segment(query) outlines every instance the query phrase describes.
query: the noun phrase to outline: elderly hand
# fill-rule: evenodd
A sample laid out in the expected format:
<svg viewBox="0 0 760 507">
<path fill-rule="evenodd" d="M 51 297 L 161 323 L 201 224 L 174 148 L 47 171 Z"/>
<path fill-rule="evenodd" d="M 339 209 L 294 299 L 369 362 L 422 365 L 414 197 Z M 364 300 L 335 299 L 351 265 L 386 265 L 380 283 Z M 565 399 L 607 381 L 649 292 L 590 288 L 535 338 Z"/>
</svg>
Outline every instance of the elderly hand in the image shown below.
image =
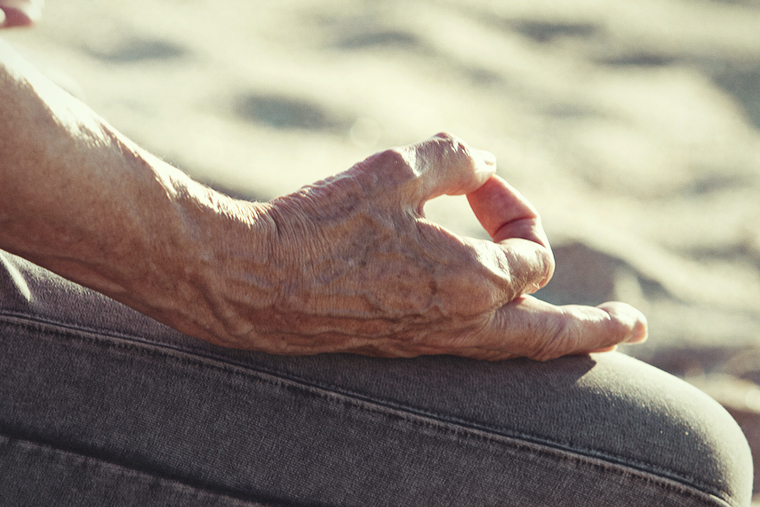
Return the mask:
<svg viewBox="0 0 760 507">
<path fill-rule="evenodd" d="M 451 354 L 491 360 L 523 356 L 541 360 L 611 348 L 622 342 L 637 342 L 646 339 L 646 320 L 636 309 L 621 303 L 608 303 L 596 308 L 579 306 L 556 307 L 529 296 L 550 280 L 555 264 L 536 210 L 504 180 L 494 175 L 495 161 L 491 154 L 471 149 L 459 139 L 444 133 L 421 143 L 378 153 L 343 173 L 274 200 L 248 215 L 257 217 L 256 235 L 266 234 L 266 242 L 252 241 L 243 229 L 223 238 L 217 234 L 209 245 L 223 245 L 222 252 L 203 256 L 212 260 L 203 282 L 214 316 L 203 320 L 201 337 L 220 344 L 281 354 L 307 354 L 323 352 L 348 352 L 391 357 L 406 357 L 424 354 Z M 425 219 L 421 210 L 426 201 L 442 194 L 467 194 L 472 210 L 494 242 L 460 237 Z"/>
<path fill-rule="evenodd" d="M 550 280 L 555 263 L 535 209 L 495 173 L 493 156 L 476 150 L 450 135 L 439 135 L 421 143 L 378 153 L 341 174 L 267 203 L 240 202 L 197 184 L 181 172 L 140 149 L 78 101 L 50 83 L 0 43 L 0 247 L 86 286 L 93 288 L 183 332 L 219 345 L 283 354 L 350 352 L 389 357 L 429 354 L 454 354 L 492 360 L 521 356 L 542 359 L 611 348 L 619 343 L 641 341 L 647 336 L 644 316 L 626 304 L 608 303 L 597 308 L 577 306 L 556 307 L 528 296 Z M 423 218 L 424 202 L 444 194 L 467 194 L 472 209 L 494 242 L 462 238 Z"/>
</svg>

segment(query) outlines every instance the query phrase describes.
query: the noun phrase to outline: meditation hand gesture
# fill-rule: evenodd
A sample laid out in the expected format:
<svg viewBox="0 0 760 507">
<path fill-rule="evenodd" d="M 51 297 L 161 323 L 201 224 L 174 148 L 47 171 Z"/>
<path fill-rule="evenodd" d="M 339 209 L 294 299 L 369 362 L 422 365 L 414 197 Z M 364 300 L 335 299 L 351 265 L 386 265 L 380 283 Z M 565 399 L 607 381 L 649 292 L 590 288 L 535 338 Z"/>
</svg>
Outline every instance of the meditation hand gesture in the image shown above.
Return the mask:
<svg viewBox="0 0 760 507">
<path fill-rule="evenodd" d="M 390 357 L 429 354 L 453 354 L 492 360 L 521 356 L 543 359 L 610 348 L 619 343 L 641 341 L 647 336 L 644 316 L 626 304 L 610 302 L 597 308 L 577 306 L 556 307 L 528 296 L 549 281 L 555 266 L 537 211 L 521 196 L 495 174 L 495 159 L 444 133 L 421 143 L 378 153 L 341 174 L 265 204 L 235 200 L 203 186 L 133 144 L 85 106 L 47 81 L 6 47 L 0 45 L 0 247 L 120 301 L 183 332 L 219 345 L 283 354 L 350 352 Z M 444 194 L 466 194 L 473 211 L 494 242 L 460 237 L 425 219 L 421 211 L 426 201 Z"/>
<path fill-rule="evenodd" d="M 621 303 L 609 303 L 596 308 L 578 306 L 556 307 L 527 296 L 549 282 L 555 263 L 536 210 L 504 180 L 494 175 L 495 162 L 491 154 L 474 150 L 455 137 L 443 133 L 421 143 L 378 153 L 343 173 L 261 206 L 256 211 L 256 222 L 265 224 L 266 241 L 251 250 L 251 238 L 241 231 L 231 241 L 218 237 L 208 245 L 224 245 L 225 253 L 216 257 L 207 284 L 216 287 L 215 318 L 210 320 L 208 340 L 231 346 L 288 354 L 344 351 L 383 356 L 413 356 L 423 354 L 453 354 L 492 360 L 521 356 L 543 359 L 609 348 L 621 342 L 643 340 L 646 335 L 645 320 L 639 312 Z M 422 217 L 425 201 L 444 194 L 467 194 L 471 207 L 494 242 L 459 237 Z"/>
</svg>

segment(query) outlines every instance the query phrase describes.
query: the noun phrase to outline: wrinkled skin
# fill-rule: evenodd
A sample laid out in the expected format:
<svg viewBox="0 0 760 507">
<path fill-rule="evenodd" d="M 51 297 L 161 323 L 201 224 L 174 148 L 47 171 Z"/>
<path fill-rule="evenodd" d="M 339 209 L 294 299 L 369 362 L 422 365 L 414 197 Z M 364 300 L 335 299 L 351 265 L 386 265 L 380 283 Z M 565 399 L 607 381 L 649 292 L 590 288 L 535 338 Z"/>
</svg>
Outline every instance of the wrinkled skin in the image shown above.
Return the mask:
<svg viewBox="0 0 760 507">
<path fill-rule="evenodd" d="M 264 204 L 235 200 L 207 188 L 133 144 L 77 100 L 57 88 L 0 43 L 0 247 L 124 303 L 187 334 L 220 345 L 279 354 L 346 352 L 392 357 L 407 357 L 425 354 L 452 354 L 491 360 L 523 356 L 541 360 L 611 348 L 621 342 L 638 342 L 646 338 L 646 320 L 638 311 L 623 303 L 608 303 L 597 308 L 580 306 L 553 307 L 528 295 L 549 281 L 555 264 L 537 212 L 518 192 L 496 175 L 493 155 L 474 150 L 452 135 L 440 134 L 423 142 L 378 153 L 340 174 Z M 460 237 L 423 218 L 423 203 L 442 194 L 464 195 L 493 242 Z"/>
<path fill-rule="evenodd" d="M 424 142 L 375 154 L 346 172 L 274 200 L 258 210 L 259 220 L 268 224 L 269 249 L 265 266 L 257 267 L 256 285 L 267 297 L 251 301 L 250 266 L 244 251 L 218 261 L 227 263 L 225 287 L 236 287 L 217 303 L 215 314 L 231 338 L 221 344 L 285 354 L 345 351 L 389 357 L 447 353 L 492 360 L 521 356 L 544 360 L 564 355 L 605 349 L 623 341 L 639 341 L 645 337 L 645 320 L 637 311 L 620 303 L 610 303 L 600 308 L 552 306 L 527 296 L 548 282 L 554 270 L 554 260 L 536 210 L 501 178 L 494 176 L 495 162 L 491 154 L 472 149 L 450 134 L 440 134 Z M 425 219 L 421 211 L 425 201 L 443 194 L 467 194 L 471 206 L 494 242 L 462 238 Z"/>
</svg>

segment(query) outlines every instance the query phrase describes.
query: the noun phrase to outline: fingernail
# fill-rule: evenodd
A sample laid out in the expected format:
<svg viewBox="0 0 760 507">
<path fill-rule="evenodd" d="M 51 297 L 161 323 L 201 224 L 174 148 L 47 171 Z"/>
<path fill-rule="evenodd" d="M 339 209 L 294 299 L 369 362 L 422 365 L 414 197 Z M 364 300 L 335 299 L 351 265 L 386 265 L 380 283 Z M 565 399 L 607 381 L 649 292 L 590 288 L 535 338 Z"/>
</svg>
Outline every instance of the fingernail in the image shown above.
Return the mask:
<svg viewBox="0 0 760 507">
<path fill-rule="evenodd" d="M 629 305 L 625 305 L 625 309 L 629 317 L 633 322 L 632 328 L 629 337 L 625 343 L 634 344 L 645 342 L 648 337 L 648 325 L 647 320 L 643 313 L 637 309 Z"/>
<path fill-rule="evenodd" d="M 474 150 L 473 156 L 476 155 L 477 166 L 476 169 L 476 173 L 480 181 L 484 182 L 494 174 L 496 170 L 496 157 L 490 152 L 482 150 Z"/>
<path fill-rule="evenodd" d="M 494 154 L 488 151 L 484 150 L 474 150 L 479 153 L 485 163 L 485 164 L 495 166 L 496 164 L 496 158 Z"/>
<path fill-rule="evenodd" d="M 633 344 L 645 342 L 648 337 L 648 325 L 647 320 L 643 313 L 632 306 L 625 303 L 617 302 L 609 302 L 598 306 L 607 312 L 616 319 L 626 324 L 631 330 L 628 336 L 623 342 Z"/>
<path fill-rule="evenodd" d="M 637 343 L 641 343 L 647 340 L 648 336 L 648 325 L 646 317 L 640 312 L 636 311 L 640 317 L 635 324 L 632 332 L 631 337 L 628 341 L 628 343 L 636 344 Z"/>
</svg>

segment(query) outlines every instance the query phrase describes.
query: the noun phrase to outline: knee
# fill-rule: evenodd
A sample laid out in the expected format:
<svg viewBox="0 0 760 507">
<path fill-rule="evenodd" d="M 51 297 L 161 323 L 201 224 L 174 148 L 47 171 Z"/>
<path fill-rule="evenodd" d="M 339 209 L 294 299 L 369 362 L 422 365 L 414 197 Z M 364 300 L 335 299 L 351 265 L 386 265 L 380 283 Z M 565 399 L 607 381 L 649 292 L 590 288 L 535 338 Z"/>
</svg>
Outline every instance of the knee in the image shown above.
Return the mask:
<svg viewBox="0 0 760 507">
<path fill-rule="evenodd" d="M 599 378 L 605 377 L 604 384 L 619 396 L 620 409 L 615 416 L 615 423 L 625 428 L 625 435 L 631 440 L 628 451 L 627 456 L 637 456 L 638 466 L 657 475 L 719 498 L 731 505 L 749 505 L 752 493 L 753 467 L 751 452 L 745 436 L 737 423 L 719 403 L 695 387 L 653 367 L 621 354 L 603 354 L 596 356 Z M 630 444 L 642 446 L 637 455 Z"/>
</svg>

